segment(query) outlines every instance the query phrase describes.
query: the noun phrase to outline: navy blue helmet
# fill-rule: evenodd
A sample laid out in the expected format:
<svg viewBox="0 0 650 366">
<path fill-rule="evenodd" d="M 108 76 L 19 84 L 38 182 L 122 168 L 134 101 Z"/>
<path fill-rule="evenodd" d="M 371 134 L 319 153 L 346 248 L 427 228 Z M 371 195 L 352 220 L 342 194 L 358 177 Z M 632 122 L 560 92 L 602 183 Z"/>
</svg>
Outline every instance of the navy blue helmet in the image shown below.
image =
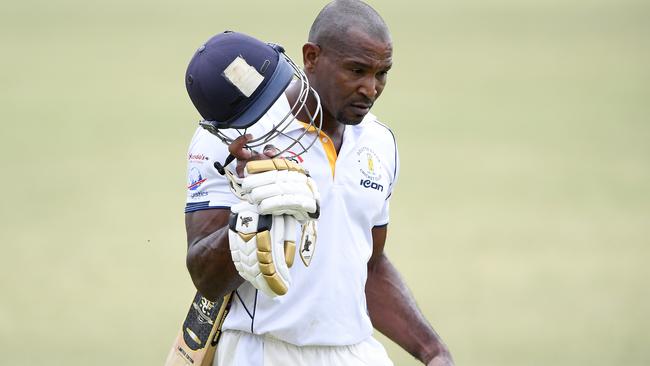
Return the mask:
<svg viewBox="0 0 650 366">
<path fill-rule="evenodd" d="M 287 88 L 294 78 L 301 83 L 301 94 L 292 108 L 291 113 L 273 129 L 249 142 L 248 147 L 252 148 L 266 143 L 282 131 L 306 105 L 307 95 L 312 94 L 318 103 L 317 111 L 308 114 L 314 116 L 309 123 L 320 130 L 320 121 L 313 120 L 318 116 L 322 119 L 318 94 L 311 88 L 303 71 L 284 53 L 284 49 L 279 45 L 263 42 L 255 38 L 238 32 L 227 31 L 216 35 L 210 39 L 196 51 L 189 64 L 186 72 L 185 83 L 190 98 L 197 110 L 204 120 L 200 122 L 201 126 L 217 136 L 225 143 L 232 143 L 232 134 L 226 135 L 220 130 L 231 129 L 242 130 L 240 134 L 259 120 L 271 107 Z"/>
</svg>

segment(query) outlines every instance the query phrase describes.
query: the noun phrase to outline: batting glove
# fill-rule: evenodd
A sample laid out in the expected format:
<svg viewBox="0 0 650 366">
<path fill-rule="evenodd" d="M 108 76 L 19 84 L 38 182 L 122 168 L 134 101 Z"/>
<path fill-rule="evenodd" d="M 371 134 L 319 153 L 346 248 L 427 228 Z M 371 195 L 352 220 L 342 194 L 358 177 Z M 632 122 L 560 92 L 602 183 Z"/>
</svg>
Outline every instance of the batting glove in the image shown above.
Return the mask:
<svg viewBox="0 0 650 366">
<path fill-rule="evenodd" d="M 314 181 L 300 165 L 288 160 L 275 158 L 275 159 L 251 161 L 247 163 L 244 172 L 246 177 L 241 180 L 241 189 L 243 194 L 251 204 L 258 205 L 260 214 L 267 214 L 278 215 L 285 214 L 293 216 L 302 224 L 319 217 L 319 207 L 320 195 Z"/>
<path fill-rule="evenodd" d="M 242 202 L 231 207 L 231 213 L 229 225 L 229 243 L 233 262 L 239 274 L 256 288 L 271 297 L 286 294 L 291 283 L 289 268 L 293 265 L 296 249 L 295 239 L 297 223 L 295 218 L 290 215 L 280 215 L 260 214 L 257 206 L 246 202 Z"/>
</svg>

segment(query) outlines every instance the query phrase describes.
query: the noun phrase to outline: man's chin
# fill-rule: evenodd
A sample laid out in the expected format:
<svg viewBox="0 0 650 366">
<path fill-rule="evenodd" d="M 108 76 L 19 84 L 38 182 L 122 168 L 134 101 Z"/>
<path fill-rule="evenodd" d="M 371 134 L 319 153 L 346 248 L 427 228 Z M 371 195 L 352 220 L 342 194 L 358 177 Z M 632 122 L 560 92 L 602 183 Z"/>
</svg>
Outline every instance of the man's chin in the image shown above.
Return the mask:
<svg viewBox="0 0 650 366">
<path fill-rule="evenodd" d="M 352 115 L 340 114 L 342 115 L 337 116 L 337 121 L 343 124 L 348 125 L 357 125 L 362 122 L 366 114 L 360 115 L 356 114 Z"/>
</svg>

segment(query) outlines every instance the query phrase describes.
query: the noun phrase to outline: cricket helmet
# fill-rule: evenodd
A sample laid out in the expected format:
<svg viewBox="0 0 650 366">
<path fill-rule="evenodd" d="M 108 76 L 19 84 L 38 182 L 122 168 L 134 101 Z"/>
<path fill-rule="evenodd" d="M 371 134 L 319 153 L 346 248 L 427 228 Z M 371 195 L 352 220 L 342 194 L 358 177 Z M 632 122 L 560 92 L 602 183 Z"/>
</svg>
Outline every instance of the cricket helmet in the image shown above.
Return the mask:
<svg viewBox="0 0 650 366">
<path fill-rule="evenodd" d="M 281 46 L 273 43 L 265 43 L 253 37 L 238 32 L 226 31 L 212 37 L 196 51 L 188 66 L 185 77 L 185 83 L 190 99 L 204 120 L 199 122 L 202 127 L 218 137 L 226 144 L 231 144 L 234 138 L 232 134 L 227 134 L 222 130 L 233 129 L 240 135 L 245 134 L 247 128 L 255 124 L 282 95 L 294 78 L 300 85 L 300 93 L 290 112 L 280 121 L 275 122 L 270 130 L 248 142 L 247 147 L 252 148 L 266 144 L 284 131 L 304 108 L 310 117 L 310 121 L 303 121 L 319 130 L 322 120 L 320 101 L 317 93 L 310 87 L 309 82 L 303 71 L 287 56 Z M 279 153 L 282 153 L 299 143 L 305 152 L 315 140 L 309 146 L 299 141 L 308 132 L 309 126 L 301 136 Z M 314 111 L 306 110 L 307 97 L 312 94 L 318 105 Z"/>
</svg>

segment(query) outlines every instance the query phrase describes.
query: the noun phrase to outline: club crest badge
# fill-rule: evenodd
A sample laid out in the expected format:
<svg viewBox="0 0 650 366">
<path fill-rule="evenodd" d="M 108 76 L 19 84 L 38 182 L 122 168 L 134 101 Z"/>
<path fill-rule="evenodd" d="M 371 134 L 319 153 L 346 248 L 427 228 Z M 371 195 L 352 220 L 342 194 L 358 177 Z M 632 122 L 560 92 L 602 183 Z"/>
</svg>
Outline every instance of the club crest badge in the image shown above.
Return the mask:
<svg viewBox="0 0 650 366">
<path fill-rule="evenodd" d="M 357 159 L 359 170 L 361 175 L 359 183 L 360 186 L 365 188 L 375 190 L 379 192 L 384 192 L 384 186 L 381 181 L 382 179 L 382 168 L 380 160 L 377 154 L 371 149 L 367 147 L 362 147 L 357 150 Z"/>
<path fill-rule="evenodd" d="M 371 149 L 367 147 L 362 147 L 357 150 L 357 160 L 359 168 L 360 173 L 363 179 L 368 180 L 372 182 L 377 182 L 382 179 L 381 166 L 381 162 L 377 154 Z"/>
<path fill-rule="evenodd" d="M 301 258 L 305 266 L 308 267 L 312 260 L 315 249 L 317 238 L 316 229 L 316 221 L 311 220 L 302 226 L 302 232 L 300 245 L 299 252 Z"/>
</svg>

